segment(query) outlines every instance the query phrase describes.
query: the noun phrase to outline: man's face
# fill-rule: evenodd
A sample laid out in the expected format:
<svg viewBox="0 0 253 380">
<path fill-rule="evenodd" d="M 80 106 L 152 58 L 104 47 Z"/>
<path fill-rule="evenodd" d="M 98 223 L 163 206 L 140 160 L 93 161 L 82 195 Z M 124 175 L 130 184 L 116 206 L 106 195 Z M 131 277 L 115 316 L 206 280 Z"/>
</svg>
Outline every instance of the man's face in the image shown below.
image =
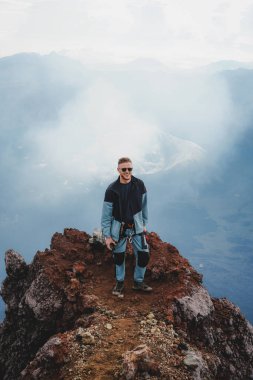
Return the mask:
<svg viewBox="0 0 253 380">
<path fill-rule="evenodd" d="M 121 178 L 126 181 L 129 181 L 131 179 L 132 171 L 127 169 L 133 169 L 132 162 L 125 162 L 118 165 L 118 169 L 117 169 L 119 173 Z"/>
</svg>

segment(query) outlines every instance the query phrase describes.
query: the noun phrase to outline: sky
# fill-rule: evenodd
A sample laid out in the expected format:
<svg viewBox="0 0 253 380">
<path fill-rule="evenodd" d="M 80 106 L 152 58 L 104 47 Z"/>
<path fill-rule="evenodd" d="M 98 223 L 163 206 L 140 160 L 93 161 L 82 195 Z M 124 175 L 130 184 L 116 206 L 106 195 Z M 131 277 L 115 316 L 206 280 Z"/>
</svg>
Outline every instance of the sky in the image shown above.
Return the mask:
<svg viewBox="0 0 253 380">
<path fill-rule="evenodd" d="M 252 24 L 253 8 L 253 0 L 233 0 L 227 1 L 211 0 L 93 0 L 0 0 L 0 58 L 20 52 L 37 52 L 41 54 L 47 54 L 53 51 L 73 57 L 90 64 L 123 63 L 138 59 L 155 59 L 170 67 L 189 68 L 206 64 L 220 60 L 237 60 L 245 62 L 253 61 L 253 28 Z"/>
</svg>

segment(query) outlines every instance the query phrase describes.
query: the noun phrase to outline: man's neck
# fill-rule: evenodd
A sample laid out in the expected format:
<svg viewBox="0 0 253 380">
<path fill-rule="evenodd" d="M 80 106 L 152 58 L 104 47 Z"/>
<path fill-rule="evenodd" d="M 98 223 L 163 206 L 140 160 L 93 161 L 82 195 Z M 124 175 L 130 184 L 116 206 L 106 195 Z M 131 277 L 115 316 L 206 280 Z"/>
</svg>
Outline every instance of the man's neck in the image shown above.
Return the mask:
<svg viewBox="0 0 253 380">
<path fill-rule="evenodd" d="M 130 179 L 126 180 L 120 176 L 120 183 L 122 184 L 126 184 L 130 182 L 131 182 L 131 176 Z"/>
</svg>

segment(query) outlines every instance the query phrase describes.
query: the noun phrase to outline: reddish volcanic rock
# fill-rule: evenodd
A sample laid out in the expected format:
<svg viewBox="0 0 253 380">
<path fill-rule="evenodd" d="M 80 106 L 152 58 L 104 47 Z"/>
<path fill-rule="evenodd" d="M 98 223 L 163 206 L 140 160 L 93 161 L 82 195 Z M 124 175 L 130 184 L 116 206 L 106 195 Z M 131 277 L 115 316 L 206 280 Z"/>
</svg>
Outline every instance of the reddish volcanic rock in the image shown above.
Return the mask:
<svg viewBox="0 0 253 380">
<path fill-rule="evenodd" d="M 132 291 L 134 258 L 131 246 L 127 246 L 126 265 L 125 294 L 124 299 L 112 296 L 111 292 L 114 282 L 114 266 L 111 253 L 100 244 L 94 245 L 90 244 L 88 234 L 74 229 L 65 229 L 63 234 L 56 232 L 52 238 L 50 249 L 41 252 L 37 252 L 32 263 L 27 266 L 20 254 L 12 250 L 6 251 L 6 264 L 7 276 L 1 288 L 1 294 L 6 304 L 6 317 L 0 329 L 0 378 L 4 380 L 27 379 L 77 379 L 144 379 L 151 375 L 153 379 L 175 379 L 179 380 L 194 379 L 250 379 L 253 373 L 253 332 L 252 327 L 241 314 L 238 308 L 225 299 L 212 299 L 201 283 L 203 278 L 172 245 L 161 241 L 158 235 L 152 232 L 147 237 L 151 254 L 145 280 L 154 288 L 150 295 Z"/>
<path fill-rule="evenodd" d="M 154 362 L 153 355 L 151 351 L 147 345 L 139 345 L 132 350 L 126 352 L 123 356 L 123 367 L 122 376 L 128 380 L 135 379 L 137 374 L 142 374 L 144 373 L 154 375 L 159 375 L 160 373 L 158 363 Z"/>
</svg>

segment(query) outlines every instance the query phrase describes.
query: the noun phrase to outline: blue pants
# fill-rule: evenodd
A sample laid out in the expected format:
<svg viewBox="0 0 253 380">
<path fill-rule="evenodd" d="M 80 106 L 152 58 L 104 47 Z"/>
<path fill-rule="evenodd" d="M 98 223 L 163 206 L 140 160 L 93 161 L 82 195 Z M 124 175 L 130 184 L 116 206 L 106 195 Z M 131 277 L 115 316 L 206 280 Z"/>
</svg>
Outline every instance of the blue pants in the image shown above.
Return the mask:
<svg viewBox="0 0 253 380">
<path fill-rule="evenodd" d="M 121 253 L 124 256 L 119 261 L 123 264 L 116 264 L 116 281 L 124 281 L 125 275 L 125 255 L 127 240 L 132 235 L 132 241 L 131 243 L 133 247 L 136 263 L 134 273 L 134 281 L 138 282 L 142 282 L 144 280 L 144 276 L 146 271 L 146 264 L 144 267 L 145 262 L 149 256 L 149 249 L 148 244 L 145 249 L 142 245 L 142 237 L 139 235 L 134 235 L 133 229 L 127 229 L 124 234 L 123 238 L 119 241 L 113 250 L 113 254 L 117 253 L 119 258 Z M 140 261 L 140 255 L 142 255 L 141 259 L 142 263 Z M 141 263 L 141 266 L 138 264 Z M 146 238 L 145 241 L 146 243 Z"/>
</svg>

